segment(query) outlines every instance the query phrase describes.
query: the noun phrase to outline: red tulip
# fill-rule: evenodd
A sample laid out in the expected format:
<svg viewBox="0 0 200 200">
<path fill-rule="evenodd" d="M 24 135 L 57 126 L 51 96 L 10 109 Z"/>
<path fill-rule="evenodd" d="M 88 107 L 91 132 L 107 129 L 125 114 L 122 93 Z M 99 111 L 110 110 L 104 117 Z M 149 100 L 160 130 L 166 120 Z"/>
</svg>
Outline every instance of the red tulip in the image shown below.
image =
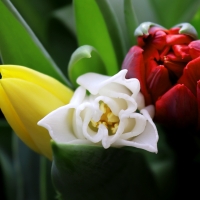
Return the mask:
<svg viewBox="0 0 200 200">
<path fill-rule="evenodd" d="M 151 23 L 143 23 L 136 29 L 137 41 L 138 44 L 130 49 L 125 58 L 122 67 L 124 69 L 128 69 L 127 78 L 135 78 L 139 79 L 141 86 L 141 91 L 144 96 L 146 105 L 154 104 L 156 109 L 155 120 L 163 124 L 176 126 L 180 128 L 193 127 L 200 129 L 200 40 L 196 40 L 196 33 L 194 28 L 189 23 L 181 24 L 171 29 L 167 30 L 164 28 Z"/>
</svg>

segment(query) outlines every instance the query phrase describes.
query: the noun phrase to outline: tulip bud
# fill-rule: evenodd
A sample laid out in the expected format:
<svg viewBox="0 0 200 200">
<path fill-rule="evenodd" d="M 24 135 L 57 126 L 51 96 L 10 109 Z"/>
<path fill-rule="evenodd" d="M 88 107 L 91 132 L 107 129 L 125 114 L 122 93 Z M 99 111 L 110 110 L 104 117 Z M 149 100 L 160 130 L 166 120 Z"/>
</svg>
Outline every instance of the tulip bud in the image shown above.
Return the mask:
<svg viewBox="0 0 200 200">
<path fill-rule="evenodd" d="M 155 118 L 156 121 L 166 125 L 172 125 L 181 128 L 189 128 L 193 127 L 200 129 L 199 115 L 197 111 L 200 104 L 198 95 L 197 84 L 200 79 L 200 46 L 199 48 L 200 40 L 197 40 L 197 33 L 193 26 L 187 23 L 179 24 L 168 30 L 154 23 L 147 22 L 142 24 L 136 29 L 135 34 L 137 37 L 138 44 L 130 49 L 125 58 L 122 67 L 124 69 L 128 69 L 127 78 L 135 78 L 139 79 L 141 86 L 141 91 L 144 96 L 146 105 L 154 104 L 156 109 Z"/>
<path fill-rule="evenodd" d="M 68 103 L 74 93 L 68 88 L 53 78 L 46 75 L 30 69 L 21 66 L 5 65 L 0 65 L 0 72 L 2 77 L 0 80 L 0 107 L 5 117 L 12 128 L 22 141 L 26 144 L 32 149 L 38 153 L 42 154 L 51 159 L 52 156 L 50 144 L 50 137 L 48 133 L 45 129 L 38 126 L 37 122 L 53 110 Z"/>
</svg>

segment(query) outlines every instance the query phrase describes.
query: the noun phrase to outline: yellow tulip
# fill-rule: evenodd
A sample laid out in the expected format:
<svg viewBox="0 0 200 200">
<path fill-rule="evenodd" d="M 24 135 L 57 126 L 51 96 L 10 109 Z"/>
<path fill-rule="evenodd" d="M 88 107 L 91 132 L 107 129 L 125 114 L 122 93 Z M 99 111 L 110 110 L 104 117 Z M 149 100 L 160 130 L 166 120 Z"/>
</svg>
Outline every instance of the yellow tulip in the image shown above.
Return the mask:
<svg viewBox="0 0 200 200">
<path fill-rule="evenodd" d="M 38 153 L 42 154 L 50 159 L 52 158 L 52 154 L 50 144 L 50 139 L 51 139 L 47 130 L 37 125 L 37 122 L 49 113 L 59 107 L 68 104 L 73 94 L 71 90 L 62 84 L 58 81 L 51 77 L 41 73 L 25 67 L 20 66 L 8 65 L 0 65 L 0 72 L 2 77 L 0 80 L 0 107 L 6 119 L 12 128 L 22 141 L 26 144 L 32 149 Z"/>
</svg>

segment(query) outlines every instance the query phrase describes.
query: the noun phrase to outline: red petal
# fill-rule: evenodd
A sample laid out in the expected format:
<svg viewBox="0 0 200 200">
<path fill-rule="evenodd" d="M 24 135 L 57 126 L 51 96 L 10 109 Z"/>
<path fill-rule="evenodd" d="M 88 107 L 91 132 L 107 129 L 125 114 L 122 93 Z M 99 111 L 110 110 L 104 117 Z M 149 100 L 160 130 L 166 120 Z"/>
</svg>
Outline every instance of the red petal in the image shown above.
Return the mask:
<svg viewBox="0 0 200 200">
<path fill-rule="evenodd" d="M 180 28 L 178 27 L 174 27 L 176 28 L 172 28 L 169 30 L 169 34 L 174 34 L 172 35 L 176 34 L 180 34 L 179 33 Z"/>
<path fill-rule="evenodd" d="M 189 52 L 189 47 L 186 45 L 175 45 L 173 46 L 172 47 L 172 48 L 174 52 L 175 55 L 181 59 L 180 61 L 187 62 L 188 62 L 192 59 Z"/>
<path fill-rule="evenodd" d="M 145 60 L 145 65 L 146 73 L 145 71 L 146 77 L 146 81 L 148 79 L 151 74 L 151 72 L 155 70 L 158 66 L 157 61 L 156 63 L 155 59 L 151 58 L 152 59 Z"/>
<path fill-rule="evenodd" d="M 136 78 L 140 81 L 141 91 L 143 94 L 145 98 L 145 104 L 147 105 L 151 104 L 151 98 L 148 92 L 146 87 L 145 74 L 145 69 L 143 57 L 143 49 L 137 46 L 133 46 L 129 51 L 126 56 L 124 60 L 122 65 L 122 69 L 127 69 L 128 71 L 126 78 Z"/>
<path fill-rule="evenodd" d="M 143 47 L 145 44 L 144 39 L 143 41 L 144 37 L 142 36 L 138 36 L 137 39 L 137 45 L 141 47 Z"/>
<path fill-rule="evenodd" d="M 192 42 L 187 46 L 191 49 L 189 51 L 192 58 L 194 59 L 200 56 L 200 40 L 197 40 Z"/>
<path fill-rule="evenodd" d="M 168 45 L 184 44 L 189 44 L 192 40 L 189 36 L 181 34 L 177 35 L 167 35 L 166 37 L 166 41 Z"/>
<path fill-rule="evenodd" d="M 166 46 L 160 53 L 160 60 L 164 61 L 164 57 L 167 55 L 170 50 L 171 47 L 170 46 Z"/>
<path fill-rule="evenodd" d="M 168 71 L 165 67 L 160 65 L 161 66 L 156 67 L 152 73 L 150 75 L 147 81 L 147 85 L 151 94 L 152 98 L 154 102 L 168 90 L 172 87 L 171 83 L 169 79 Z"/>
<path fill-rule="evenodd" d="M 191 90 L 196 97 L 196 89 L 197 81 L 199 81 L 200 79 L 200 57 L 199 57 L 195 59 L 191 61 L 190 61 L 184 69 L 183 74 L 179 80 L 178 83 L 183 84 Z"/>
<path fill-rule="evenodd" d="M 161 27 L 156 26 L 152 26 L 149 30 L 149 34 L 153 35 L 156 34 L 157 31 L 162 31 L 164 33 L 168 33 L 168 30 L 165 29 Z"/>
<path fill-rule="evenodd" d="M 174 53 L 171 53 L 167 54 L 165 57 L 164 55 L 164 59 L 170 61 L 181 62 L 182 61 L 181 57 L 177 57 Z"/>
<path fill-rule="evenodd" d="M 200 130 L 200 81 L 198 81 L 197 84 L 197 96 L 198 110 L 198 124 L 197 129 Z"/>
<path fill-rule="evenodd" d="M 197 100 L 195 96 L 192 93 L 186 86 L 179 84 L 178 84 L 171 89 L 160 98 L 156 103 L 156 113 L 155 120 L 160 123 L 170 126 L 175 126 L 181 128 L 192 127 L 196 126 L 198 114 Z"/>
<path fill-rule="evenodd" d="M 185 63 L 176 62 L 168 61 L 166 58 L 164 61 L 164 66 L 168 69 L 171 74 L 170 75 L 174 76 L 175 74 L 175 79 L 176 79 L 175 83 L 178 79 L 179 78 L 182 76 L 185 65 Z"/>
<path fill-rule="evenodd" d="M 154 59 L 158 61 L 159 59 L 159 53 L 157 49 L 152 45 L 146 45 L 144 48 L 144 54 L 143 52 L 144 58 L 145 62 L 146 61 L 150 59 Z"/>
<path fill-rule="evenodd" d="M 159 50 L 161 50 L 165 47 L 166 43 L 166 33 L 162 31 L 157 31 L 154 36 L 152 42 L 152 46 L 153 44 L 155 48 Z"/>
</svg>

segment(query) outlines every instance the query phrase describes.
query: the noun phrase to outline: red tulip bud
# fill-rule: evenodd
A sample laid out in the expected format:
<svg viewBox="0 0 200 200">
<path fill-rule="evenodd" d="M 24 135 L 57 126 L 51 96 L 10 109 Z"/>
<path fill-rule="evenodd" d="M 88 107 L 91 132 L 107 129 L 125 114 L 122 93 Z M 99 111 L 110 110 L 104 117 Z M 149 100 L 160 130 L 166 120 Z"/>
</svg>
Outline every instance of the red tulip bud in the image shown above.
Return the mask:
<svg viewBox="0 0 200 200">
<path fill-rule="evenodd" d="M 200 113 L 200 40 L 195 40 L 197 37 L 196 30 L 189 23 L 180 24 L 168 30 L 158 25 L 148 22 L 147 23 L 143 23 L 136 29 L 135 33 L 138 38 L 138 45 L 131 48 L 124 60 L 122 67 L 124 69 L 128 69 L 128 78 L 138 78 L 141 84 L 141 91 L 145 98 L 145 105 L 154 104 L 156 107 L 156 115 L 155 120 L 167 125 L 171 124 L 180 127 L 195 127 L 200 130 L 200 117 L 198 117 Z"/>
</svg>

